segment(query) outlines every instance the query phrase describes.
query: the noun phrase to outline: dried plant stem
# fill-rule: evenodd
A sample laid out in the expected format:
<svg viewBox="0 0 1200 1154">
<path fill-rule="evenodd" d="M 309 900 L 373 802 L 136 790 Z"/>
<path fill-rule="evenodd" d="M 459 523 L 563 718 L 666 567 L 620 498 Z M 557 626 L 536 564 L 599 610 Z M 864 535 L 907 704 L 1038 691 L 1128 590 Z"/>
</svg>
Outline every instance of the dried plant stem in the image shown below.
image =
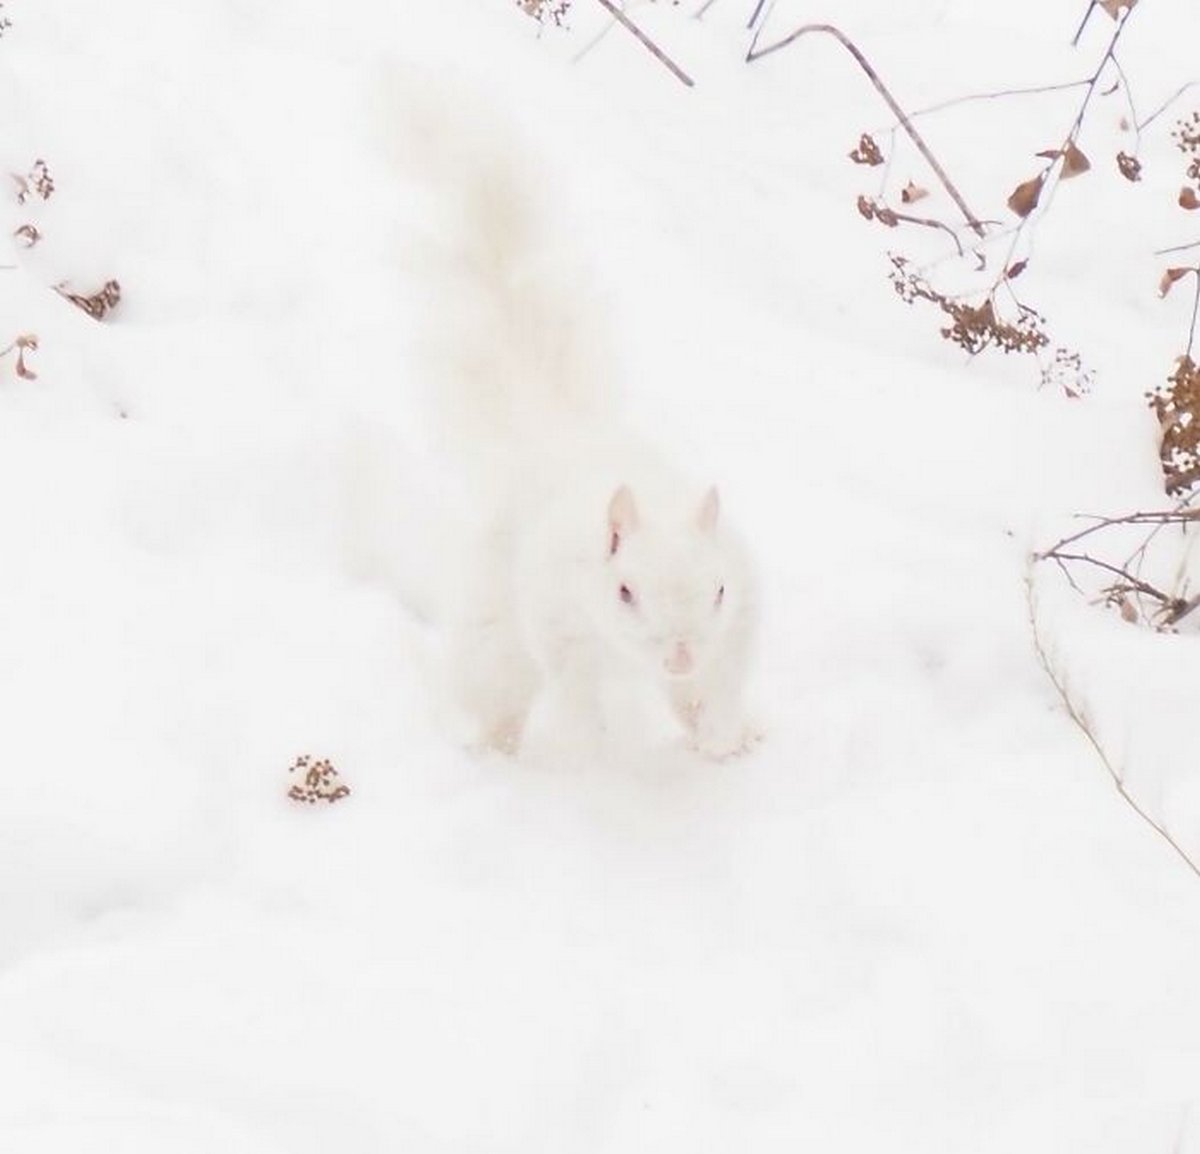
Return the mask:
<svg viewBox="0 0 1200 1154">
<path fill-rule="evenodd" d="M 1098 0 L 1089 0 L 1089 5 L 1076 32 L 1072 38 L 1071 43 L 1071 47 L 1077 47 L 1080 39 L 1097 5 Z"/>
<path fill-rule="evenodd" d="M 1021 214 L 1020 220 L 1011 235 L 1011 241 L 996 284 L 1006 276 L 1005 270 L 1013 263 L 1020 243 L 1035 216 L 1045 215 L 1058 190 L 1069 149 L 1077 147 L 1076 142 L 1088 109 L 1102 77 L 1110 62 L 1121 72 L 1115 57 L 1115 51 L 1133 9 L 1125 9 L 1119 18 L 1110 40 L 1095 69 L 1087 81 L 1087 88 L 1076 114 L 1066 134 L 1062 148 L 1051 158 L 1036 177 L 1028 184 L 1037 184 L 1040 191 L 1040 212 L 1027 211 Z M 1097 1 L 1093 0 L 1073 44 L 1077 41 Z"/>
<path fill-rule="evenodd" d="M 1166 255 L 1171 253 L 1189 250 L 1200 246 L 1200 240 L 1156 250 L 1154 255 Z"/>
<path fill-rule="evenodd" d="M 1046 94 L 1079 88 L 1091 83 L 1090 78 L 1083 78 L 1073 81 L 1019 88 L 1014 88 L 969 94 L 949 99 L 914 110 L 908 114 L 910 121 L 969 103 L 988 101 L 1017 96 Z"/>
<path fill-rule="evenodd" d="M 1196 336 L 1198 319 L 1200 315 L 1200 267 L 1192 270 L 1195 283 L 1192 310 L 1187 344 L 1185 354 L 1189 359 L 1192 354 Z"/>
<path fill-rule="evenodd" d="M 649 38 L 610 0 L 597 0 L 610 14 L 614 19 L 635 36 L 644 47 L 654 56 L 678 79 L 688 87 L 694 86 L 694 81 Z"/>
<path fill-rule="evenodd" d="M 1095 93 L 1102 75 L 1110 61 L 1120 70 L 1115 58 L 1115 50 L 1128 22 L 1132 9 L 1125 9 L 1118 21 L 1106 49 L 1089 81 L 1088 87 L 1076 117 L 1067 135 L 1067 141 L 1074 142 L 1082 124 L 1088 107 Z"/>
<path fill-rule="evenodd" d="M 964 256 L 964 249 L 961 241 L 955 230 L 943 222 L 932 218 L 919 217 L 897 211 L 891 210 L 891 215 L 895 220 L 945 232 L 950 236 L 955 245 L 959 256 Z"/>
<path fill-rule="evenodd" d="M 747 29 L 753 29 L 759 21 L 767 4 L 767 0 L 757 0 L 756 5 L 748 22 Z"/>
<path fill-rule="evenodd" d="M 800 27 L 782 39 L 759 50 L 757 46 L 761 29 L 756 32 L 746 58 L 748 62 L 753 62 L 790 45 L 803 36 L 816 33 L 833 36 L 854 58 L 930 167 L 973 231 L 981 238 L 985 237 L 986 230 L 982 222 L 969 208 L 961 194 L 920 133 L 860 49 L 837 27 L 827 24 L 808 24 Z"/>
<path fill-rule="evenodd" d="M 1192 88 L 1200 85 L 1200 80 L 1192 80 L 1179 87 L 1172 95 L 1145 118 L 1134 126 L 1139 133 L 1167 110 L 1171 105 Z"/>
<path fill-rule="evenodd" d="M 1120 579 L 1101 590 L 1109 604 L 1122 604 L 1127 593 L 1149 598 L 1158 605 L 1153 615 L 1147 614 L 1147 619 L 1155 622 L 1157 628 L 1172 628 L 1200 606 L 1200 598 L 1186 599 L 1158 588 L 1141 577 L 1141 570 L 1149 545 L 1164 528 L 1171 525 L 1188 526 L 1200 522 L 1200 508 L 1190 507 L 1190 496 L 1172 510 L 1133 513 L 1114 518 L 1097 518 L 1086 528 L 1064 538 L 1048 549 L 1033 556 L 1035 561 L 1053 560 L 1077 592 L 1083 593 L 1071 572 L 1070 565 L 1081 563 Z M 1121 525 L 1152 526 L 1150 533 L 1122 564 L 1117 564 L 1098 558 L 1087 552 L 1068 551 L 1068 547 L 1094 534 Z"/>
<path fill-rule="evenodd" d="M 1051 559 L 1061 564 L 1067 562 L 1085 563 L 1121 578 L 1130 589 L 1150 597 L 1166 607 L 1174 606 L 1177 600 L 1145 581 L 1128 572 L 1125 568 L 1092 556 L 1086 553 L 1069 553 L 1056 550 L 1038 556 L 1038 560 Z"/>
<path fill-rule="evenodd" d="M 1089 743 L 1112 781 L 1119 795 L 1132 811 L 1169 846 L 1192 874 L 1200 879 L 1200 866 L 1180 845 L 1163 825 L 1149 814 L 1128 791 L 1121 773 L 1111 759 L 1091 726 L 1082 708 L 1073 700 L 1063 679 L 1056 670 L 1050 658 L 1038 627 L 1032 568 L 1026 573 L 1026 599 L 1033 644 L 1038 662 L 1054 689 L 1068 715 Z"/>
<path fill-rule="evenodd" d="M 1046 558 L 1084 538 L 1117 525 L 1146 525 L 1159 526 L 1175 524 L 1193 524 L 1200 520 L 1200 508 L 1190 508 L 1182 503 L 1179 507 L 1169 510 L 1139 511 L 1115 517 L 1090 517 L 1093 523 L 1081 530 L 1062 539 L 1050 548 L 1038 554 L 1038 558 Z"/>
</svg>

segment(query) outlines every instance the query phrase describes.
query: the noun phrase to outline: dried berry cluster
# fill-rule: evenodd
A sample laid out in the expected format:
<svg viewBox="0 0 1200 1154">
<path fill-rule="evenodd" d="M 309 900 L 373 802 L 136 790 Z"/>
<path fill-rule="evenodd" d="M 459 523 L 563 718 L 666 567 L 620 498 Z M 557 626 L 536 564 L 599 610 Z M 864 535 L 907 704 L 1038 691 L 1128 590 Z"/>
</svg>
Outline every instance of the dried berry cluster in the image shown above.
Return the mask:
<svg viewBox="0 0 1200 1154">
<path fill-rule="evenodd" d="M 1200 479 L 1200 367 L 1189 354 L 1178 358 L 1166 384 L 1148 394 L 1148 399 L 1159 421 L 1161 431 L 1160 456 L 1167 493 L 1180 494 L 1192 488 Z"/>
<path fill-rule="evenodd" d="M 313 760 L 308 754 L 296 758 L 288 773 L 302 773 L 302 781 L 289 787 L 287 796 L 293 800 L 308 804 L 316 804 L 319 800 L 332 804 L 350 795 L 350 787 L 338 781 L 338 773 L 328 759 Z"/>
<path fill-rule="evenodd" d="M 1180 119 L 1172 133 L 1177 147 L 1189 160 L 1186 175 L 1195 187 L 1184 185 L 1179 195 L 1179 204 L 1186 209 L 1193 210 L 1200 208 L 1200 197 L 1196 194 L 1200 188 L 1200 111 L 1194 111 L 1189 118 Z"/>
<path fill-rule="evenodd" d="M 936 290 L 919 274 L 909 268 L 906 258 L 893 254 L 890 280 L 897 294 L 908 304 L 920 299 L 936 304 L 951 322 L 940 330 L 942 336 L 973 356 L 992 346 L 1008 353 L 1013 352 L 1036 354 L 1050 342 L 1044 330 L 1044 318 L 1031 308 L 1018 304 L 1016 320 L 1002 320 L 990 294 L 979 304 L 975 305 L 948 297 Z"/>
<path fill-rule="evenodd" d="M 551 20 L 555 26 L 563 26 L 567 14 L 570 8 L 572 0 L 516 0 L 519 7 L 528 15 L 534 18 L 540 23 L 545 23 L 547 19 Z"/>
</svg>

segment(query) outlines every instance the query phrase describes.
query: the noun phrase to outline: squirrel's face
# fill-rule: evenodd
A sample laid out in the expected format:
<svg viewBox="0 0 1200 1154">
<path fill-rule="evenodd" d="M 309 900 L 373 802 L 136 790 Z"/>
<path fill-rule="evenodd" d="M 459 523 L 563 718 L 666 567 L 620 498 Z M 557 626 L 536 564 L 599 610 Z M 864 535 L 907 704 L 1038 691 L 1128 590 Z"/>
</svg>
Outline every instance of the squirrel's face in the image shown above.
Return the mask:
<svg viewBox="0 0 1200 1154">
<path fill-rule="evenodd" d="M 740 587 L 741 572 L 734 572 L 728 550 L 721 548 L 717 527 L 719 504 L 716 489 L 710 489 L 692 515 L 679 524 L 643 524 L 631 491 L 624 485 L 613 495 L 609 508 L 609 553 L 601 596 L 601 626 L 612 639 L 659 677 L 684 679 L 700 671 L 717 648 L 745 593 Z"/>
</svg>

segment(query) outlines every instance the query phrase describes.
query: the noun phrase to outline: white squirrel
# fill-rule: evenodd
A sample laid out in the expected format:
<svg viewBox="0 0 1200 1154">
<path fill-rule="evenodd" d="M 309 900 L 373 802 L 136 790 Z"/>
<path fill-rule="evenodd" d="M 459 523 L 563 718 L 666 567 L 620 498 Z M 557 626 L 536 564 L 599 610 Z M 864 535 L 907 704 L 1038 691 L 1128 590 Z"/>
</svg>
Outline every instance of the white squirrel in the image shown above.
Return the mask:
<svg viewBox="0 0 1200 1154">
<path fill-rule="evenodd" d="M 404 148 L 409 167 L 425 185 L 435 229 L 408 254 L 426 301 L 418 340 L 422 373 L 433 389 L 478 517 L 455 602 L 448 656 L 450 688 L 471 726 L 470 744 L 516 754 L 535 708 L 557 737 L 590 745 L 623 728 L 626 717 L 608 690 L 615 685 L 664 695 L 694 749 L 718 759 L 745 752 L 759 736 L 742 711 L 757 612 L 752 573 L 744 547 L 723 516 L 716 487 L 693 486 L 622 422 L 610 383 L 615 376 L 593 323 L 597 310 L 576 273 L 565 266 L 536 183 L 527 178 L 531 162 L 487 116 L 464 117 L 460 109 L 452 120 L 427 113 L 419 141 Z"/>
</svg>

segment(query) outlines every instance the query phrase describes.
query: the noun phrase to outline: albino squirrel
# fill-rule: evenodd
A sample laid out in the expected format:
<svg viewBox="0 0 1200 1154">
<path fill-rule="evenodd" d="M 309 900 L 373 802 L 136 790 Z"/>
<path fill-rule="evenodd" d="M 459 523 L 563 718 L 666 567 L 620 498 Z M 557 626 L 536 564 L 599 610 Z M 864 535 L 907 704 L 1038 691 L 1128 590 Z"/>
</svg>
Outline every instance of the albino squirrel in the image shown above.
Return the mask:
<svg viewBox="0 0 1200 1154">
<path fill-rule="evenodd" d="M 746 751 L 759 736 L 743 714 L 743 691 L 754 633 L 756 598 L 745 550 L 723 515 L 717 489 L 684 480 L 620 420 L 611 383 L 614 375 L 591 320 L 599 310 L 563 261 L 528 159 L 486 114 L 445 116 L 410 94 L 405 113 L 410 136 L 402 147 L 408 175 L 424 185 L 425 236 L 407 255 L 425 301 L 417 334 L 420 374 L 431 388 L 468 491 L 474 531 L 456 594 L 447 656 L 450 688 L 471 729 L 471 745 L 516 753 L 534 713 L 557 738 L 590 745 L 625 728 L 626 712 L 612 701 L 612 687 L 664 695 L 693 747 L 708 757 L 722 758 Z"/>
</svg>

